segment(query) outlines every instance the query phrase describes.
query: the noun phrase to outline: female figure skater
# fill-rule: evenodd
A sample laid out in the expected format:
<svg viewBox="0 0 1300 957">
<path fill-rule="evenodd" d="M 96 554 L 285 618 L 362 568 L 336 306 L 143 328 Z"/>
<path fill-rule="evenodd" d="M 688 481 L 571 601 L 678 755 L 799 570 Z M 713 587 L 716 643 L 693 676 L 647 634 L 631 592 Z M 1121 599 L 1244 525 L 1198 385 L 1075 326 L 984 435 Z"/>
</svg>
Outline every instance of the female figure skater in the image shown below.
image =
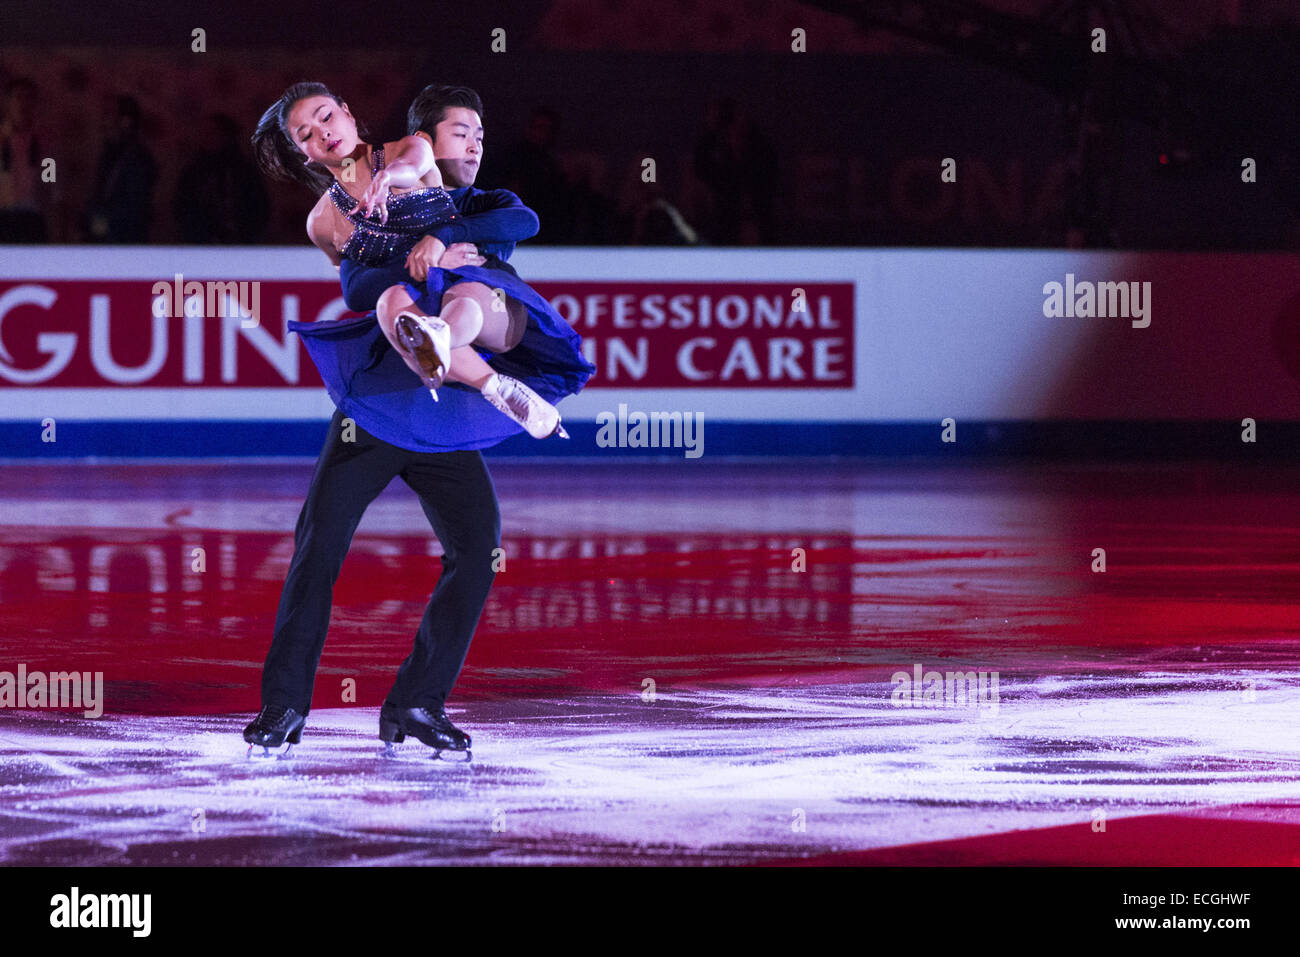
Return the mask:
<svg viewBox="0 0 1300 957">
<path fill-rule="evenodd" d="M 375 305 L 376 328 L 437 401 L 439 385 L 464 382 L 536 438 L 566 434 L 551 400 L 576 393 L 595 370 L 581 355 L 578 337 L 546 301 L 511 272 L 482 268 L 481 256 L 453 269 L 429 269 L 424 283 L 403 282 L 386 289 Z M 381 267 L 404 262 L 415 243 L 436 226 L 457 220 L 459 213 L 445 190 L 428 141 L 414 135 L 379 147 L 362 142 L 348 105 L 321 84 L 303 83 L 290 88 L 263 117 L 254 138 L 259 163 L 268 174 L 309 185 L 322 196 L 308 218 L 307 233 L 337 267 L 345 257 L 362 266 Z M 290 328 L 303 336 L 337 404 L 357 421 L 390 442 L 416 438 L 418 448 L 446 448 L 447 422 L 439 420 L 436 441 L 420 445 L 419 438 L 430 426 L 409 436 L 412 411 L 408 395 L 392 409 L 393 380 L 372 340 L 367 355 L 358 356 L 355 346 L 340 349 L 340 327 L 322 323 L 291 323 Z M 516 350 L 531 327 L 535 333 L 523 350 L 492 367 L 484 360 Z M 356 375 L 378 370 L 380 382 L 356 381 Z"/>
<path fill-rule="evenodd" d="M 496 497 L 479 449 L 500 442 L 533 416 L 514 407 L 504 417 L 470 388 L 488 389 L 476 360 L 490 359 L 500 370 L 521 376 L 555 400 L 580 390 L 595 370 L 581 355 L 579 336 L 532 290 L 511 273 L 468 266 L 449 272 L 430 268 L 427 288 L 398 284 L 414 302 L 448 307 L 460 296 L 439 302 L 435 289 L 468 287 L 470 276 L 509 291 L 508 303 L 520 303 L 489 331 L 487 349 L 521 343 L 501 354 L 450 353 L 440 402 L 431 401 L 420 381 L 441 372 L 419 362 L 420 340 L 408 354 L 419 365 L 417 375 L 393 347 L 374 314 L 356 319 L 289 325 L 303 337 L 338 407 L 295 531 L 295 552 L 285 583 L 263 675 L 261 712 L 244 731 L 245 741 L 268 748 L 299 742 L 329 621 L 333 585 L 365 507 L 398 475 L 413 489 L 444 548 L 443 571 L 416 635 L 415 643 L 380 711 L 380 737 L 391 744 L 409 735 L 433 747 L 468 752 L 471 738 L 448 720 L 443 707 L 465 657 L 492 582 L 500 528 Z M 332 177 L 307 165 L 314 151 L 346 181 L 342 136 L 328 126 L 345 104 L 318 84 L 301 84 L 290 89 L 264 116 L 255 140 L 264 167 L 294 170 L 293 177 L 326 189 Z M 391 247 L 396 263 L 412 238 L 402 230 L 400 240 L 384 230 L 409 212 L 403 202 L 422 208 L 447 196 L 441 188 L 422 184 L 394 197 L 369 229 L 359 242 Z M 354 251 L 358 225 L 345 238 L 332 231 L 341 224 L 319 210 L 313 211 L 311 235 L 340 256 Z M 430 182 L 420 147 L 400 140 L 394 154 L 404 157 L 396 172 L 403 182 Z M 303 143 L 320 137 L 317 147 L 304 147 L 297 167 L 282 166 L 289 130 L 300 130 Z M 410 322 L 427 338 L 428 311 L 418 308 Z M 394 336 L 406 301 L 387 313 Z M 358 140 L 352 147 L 358 159 L 375 153 Z M 372 197 L 373 177 L 357 202 Z M 349 113 L 342 129 L 356 130 Z"/>
</svg>

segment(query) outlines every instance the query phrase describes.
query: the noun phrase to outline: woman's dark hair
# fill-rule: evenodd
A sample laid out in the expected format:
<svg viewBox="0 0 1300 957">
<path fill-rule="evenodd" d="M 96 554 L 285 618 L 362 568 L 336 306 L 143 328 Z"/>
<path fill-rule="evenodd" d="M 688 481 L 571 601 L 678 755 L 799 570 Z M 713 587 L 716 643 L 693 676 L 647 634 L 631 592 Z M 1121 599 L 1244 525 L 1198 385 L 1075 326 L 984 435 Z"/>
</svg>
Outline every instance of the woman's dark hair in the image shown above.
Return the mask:
<svg viewBox="0 0 1300 957">
<path fill-rule="evenodd" d="M 251 139 L 257 164 L 264 173 L 273 178 L 301 183 L 320 196 L 331 184 L 333 177 L 320 165 L 307 162 L 305 157 L 292 142 L 287 128 L 288 114 L 295 103 L 305 98 L 316 96 L 328 96 L 341 106 L 344 101 L 320 82 L 303 81 L 290 86 L 275 103 L 264 112 Z M 358 134 L 363 137 L 369 131 L 357 120 Z"/>
<path fill-rule="evenodd" d="M 451 107 L 463 107 L 475 111 L 482 121 L 484 114 L 482 102 L 477 93 L 468 87 L 430 84 L 417 95 L 408 109 L 407 131 L 410 136 L 422 131 L 436 138 L 436 127 L 445 117 L 446 110 Z"/>
</svg>

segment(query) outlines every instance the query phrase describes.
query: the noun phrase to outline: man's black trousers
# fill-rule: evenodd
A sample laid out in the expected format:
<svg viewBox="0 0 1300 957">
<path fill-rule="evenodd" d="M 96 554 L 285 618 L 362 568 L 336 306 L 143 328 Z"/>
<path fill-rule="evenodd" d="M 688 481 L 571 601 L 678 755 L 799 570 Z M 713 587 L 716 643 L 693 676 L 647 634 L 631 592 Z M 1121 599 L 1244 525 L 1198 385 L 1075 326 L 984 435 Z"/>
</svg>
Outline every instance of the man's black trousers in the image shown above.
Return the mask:
<svg viewBox="0 0 1300 957">
<path fill-rule="evenodd" d="M 283 589 L 262 682 L 262 705 L 277 704 L 309 713 L 314 680 L 330 620 L 333 587 L 364 510 L 396 476 L 416 492 L 425 513 L 444 550 L 441 575 L 417 631 L 411 655 L 403 663 L 387 700 L 400 707 L 443 707 L 462 666 L 495 575 L 492 560 L 500 539 L 499 509 L 491 477 L 479 451 L 413 452 L 388 444 L 355 425 L 355 441 L 345 441 L 344 416 L 336 410 L 297 523 L 294 554 Z"/>
</svg>

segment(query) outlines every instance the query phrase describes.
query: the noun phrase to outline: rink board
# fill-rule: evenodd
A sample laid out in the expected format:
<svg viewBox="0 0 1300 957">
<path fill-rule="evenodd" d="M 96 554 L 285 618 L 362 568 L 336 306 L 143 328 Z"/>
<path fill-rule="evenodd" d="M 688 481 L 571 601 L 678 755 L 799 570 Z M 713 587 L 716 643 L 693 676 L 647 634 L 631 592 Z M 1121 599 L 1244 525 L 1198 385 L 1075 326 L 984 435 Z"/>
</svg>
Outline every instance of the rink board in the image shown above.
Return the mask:
<svg viewBox="0 0 1300 957">
<path fill-rule="evenodd" d="M 702 455 L 871 454 L 961 455 L 970 453 L 1127 454 L 1158 448 L 1217 457 L 1279 453 L 1294 447 L 1300 413 L 1300 257 L 1286 254 L 1208 254 L 995 250 L 644 249 L 522 248 L 512 262 L 580 333 L 598 374 L 583 392 L 560 405 L 573 441 L 537 443 L 518 435 L 493 451 L 510 455 L 687 456 L 688 439 L 676 432 L 637 439 L 637 415 L 703 424 Z M 347 316 L 333 270 L 315 250 L 282 248 L 1 247 L 0 268 L 0 458 L 300 456 L 318 452 L 333 407 L 307 354 L 285 323 Z M 1241 441 L 1250 419 L 1255 423 L 1255 442 Z"/>
</svg>

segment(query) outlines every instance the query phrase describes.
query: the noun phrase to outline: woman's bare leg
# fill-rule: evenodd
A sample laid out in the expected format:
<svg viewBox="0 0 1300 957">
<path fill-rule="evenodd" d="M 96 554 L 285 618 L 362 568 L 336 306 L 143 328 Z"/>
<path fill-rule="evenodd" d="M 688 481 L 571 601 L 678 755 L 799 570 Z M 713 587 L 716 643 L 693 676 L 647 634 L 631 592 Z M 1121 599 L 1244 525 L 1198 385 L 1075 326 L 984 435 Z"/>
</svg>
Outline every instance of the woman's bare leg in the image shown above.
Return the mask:
<svg viewBox="0 0 1300 957">
<path fill-rule="evenodd" d="M 452 349 L 450 371 L 446 381 L 455 381 L 465 383 L 481 391 L 484 385 L 495 372 L 482 358 L 473 347 L 467 345 Z"/>
<path fill-rule="evenodd" d="M 403 286 L 392 286 L 384 292 L 377 303 L 376 312 L 380 328 L 390 343 L 411 369 L 423 378 L 424 373 L 415 357 L 409 354 L 394 330 L 397 317 L 404 312 L 427 316 L 417 305 Z M 457 364 L 454 360 L 457 352 L 461 351 L 478 335 L 482 325 L 481 311 L 476 301 L 467 298 L 449 308 L 445 305 L 439 318 L 450 328 L 453 361 L 443 381 L 469 381 L 456 377 Z M 477 368 L 462 357 L 458 367 L 472 373 L 478 373 Z"/>
<path fill-rule="evenodd" d="M 449 313 L 479 317 L 480 331 L 469 346 L 461 346 L 452 350 L 451 371 L 457 380 L 471 384 L 503 412 L 520 422 L 536 437 L 543 437 L 554 429 L 567 438 L 567 433 L 558 428 L 560 417 L 557 410 L 523 383 L 508 377 L 503 381 L 477 352 L 476 347 L 494 353 L 508 352 L 520 343 L 526 330 L 527 310 L 518 300 L 498 294 L 484 283 L 462 282 L 452 286 L 442 299 L 443 316 Z M 466 322 L 461 328 L 468 330 L 471 326 Z"/>
<path fill-rule="evenodd" d="M 533 437 L 542 438 L 555 434 L 569 438 L 561 426 L 558 411 L 523 382 L 495 372 L 476 351 L 475 345 L 495 353 L 508 351 L 518 345 L 526 329 L 527 316 L 522 304 L 508 298 L 498 299 L 490 288 L 480 283 L 459 283 L 443 297 L 441 318 L 451 332 L 449 358 L 441 382 L 454 381 L 471 385 L 502 412 L 523 426 Z M 402 312 L 425 316 L 402 286 L 393 286 L 381 296 L 376 310 L 380 327 L 406 363 L 427 383 L 438 377 L 432 372 L 425 374 L 414 356 L 409 355 L 396 332 L 397 321 Z"/>
<path fill-rule="evenodd" d="M 443 300 L 443 310 L 440 316 L 452 329 L 452 345 L 450 370 L 444 381 L 462 382 L 480 390 L 494 372 L 470 344 L 484 325 L 482 311 L 479 302 L 481 294 L 467 295 L 463 292 L 456 296 L 446 295 Z M 381 297 L 376 310 L 380 327 L 393 346 L 415 372 L 420 373 L 419 365 L 405 352 L 394 331 L 394 323 L 398 314 L 404 311 L 425 315 L 402 286 L 389 287 Z M 474 285 L 491 297 L 491 291 L 482 284 L 460 283 L 454 289 Z M 492 328 L 499 328 L 505 324 L 494 323 Z"/>
<path fill-rule="evenodd" d="M 527 314 L 524 305 L 513 298 L 497 295 L 488 285 L 478 282 L 463 282 L 453 285 L 444 296 L 442 302 L 444 320 L 449 310 L 453 310 L 455 315 L 472 315 L 475 311 L 469 304 L 474 304 L 480 317 L 480 328 L 468 341 L 495 353 L 506 352 L 518 345 L 526 330 Z M 467 332 L 471 325 L 465 321 L 463 328 Z M 460 341 L 454 340 L 453 345 L 461 345 Z"/>
</svg>

